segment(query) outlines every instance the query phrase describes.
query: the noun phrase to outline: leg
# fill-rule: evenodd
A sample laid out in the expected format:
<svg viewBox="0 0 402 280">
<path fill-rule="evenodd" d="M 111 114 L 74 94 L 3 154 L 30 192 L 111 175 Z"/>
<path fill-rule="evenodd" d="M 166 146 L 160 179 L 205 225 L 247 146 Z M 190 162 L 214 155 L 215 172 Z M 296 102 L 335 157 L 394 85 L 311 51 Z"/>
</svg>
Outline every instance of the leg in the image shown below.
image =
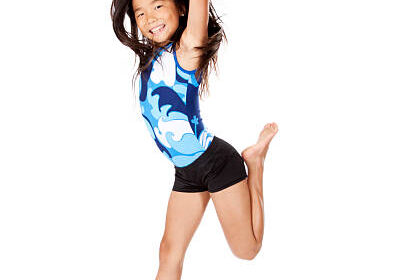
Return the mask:
<svg viewBox="0 0 402 280">
<path fill-rule="evenodd" d="M 212 199 L 226 238 L 232 251 L 237 257 L 250 260 L 254 258 L 261 248 L 264 230 L 263 188 L 263 173 L 265 157 L 268 150 L 269 143 L 278 130 L 277 125 L 274 123 L 267 124 L 261 132 L 258 140 L 256 144 L 249 147 L 242 152 L 242 156 L 247 164 L 248 170 L 248 178 L 226 189 L 211 194 Z"/>
<path fill-rule="evenodd" d="M 203 192 L 191 193 L 172 191 L 169 200 L 167 210 L 165 228 L 164 234 L 160 245 L 159 258 L 159 269 L 155 280 L 179 280 L 181 277 L 183 261 L 186 250 L 200 222 L 210 198 L 208 191 Z"/>
</svg>

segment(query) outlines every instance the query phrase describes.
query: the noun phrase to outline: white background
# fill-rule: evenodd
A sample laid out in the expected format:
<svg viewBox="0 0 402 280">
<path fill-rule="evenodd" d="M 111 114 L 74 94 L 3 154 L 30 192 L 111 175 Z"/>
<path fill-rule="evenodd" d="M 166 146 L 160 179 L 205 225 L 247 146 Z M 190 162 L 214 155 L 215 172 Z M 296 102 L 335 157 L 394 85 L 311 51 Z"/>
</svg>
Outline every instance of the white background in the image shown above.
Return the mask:
<svg viewBox="0 0 402 280">
<path fill-rule="evenodd" d="M 402 192 L 401 165 L 402 22 L 400 1 L 365 1 L 349 0 L 327 1 L 240 1 L 218 0 L 213 2 L 222 18 L 229 42 L 219 52 L 220 75 L 210 77 L 211 95 L 201 103 L 201 113 L 205 125 L 240 151 L 254 143 L 265 123 L 276 121 L 280 130 L 271 143 L 265 166 L 264 181 L 266 223 L 263 248 L 253 261 L 237 259 L 230 251 L 211 201 L 187 251 L 182 280 L 227 279 L 402 279 Z M 174 167 L 159 151 L 146 129 L 131 84 L 134 67 L 134 53 L 119 42 L 113 33 L 109 12 L 111 1 L 40 1 L 9 1 L 2 3 L 0 25 L 2 39 L 0 57 L 0 279 L 97 279 L 154 279 L 158 268 L 159 243 L 163 233 L 167 203 L 174 179 Z"/>
</svg>

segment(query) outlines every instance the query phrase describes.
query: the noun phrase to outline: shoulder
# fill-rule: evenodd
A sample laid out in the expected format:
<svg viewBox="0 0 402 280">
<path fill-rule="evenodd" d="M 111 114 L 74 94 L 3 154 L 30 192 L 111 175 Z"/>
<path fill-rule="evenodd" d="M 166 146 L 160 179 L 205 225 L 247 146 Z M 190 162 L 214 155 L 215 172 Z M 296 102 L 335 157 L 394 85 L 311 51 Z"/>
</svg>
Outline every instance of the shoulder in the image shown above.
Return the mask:
<svg viewBox="0 0 402 280">
<path fill-rule="evenodd" d="M 201 40 L 198 38 L 192 36 L 185 31 L 184 31 L 180 39 L 179 46 L 176 46 L 176 54 L 178 62 L 182 68 L 187 69 L 185 70 L 191 71 L 197 69 L 200 63 L 202 54 L 202 50 L 195 49 L 196 46 L 201 46 L 207 42 L 207 38 Z"/>
</svg>

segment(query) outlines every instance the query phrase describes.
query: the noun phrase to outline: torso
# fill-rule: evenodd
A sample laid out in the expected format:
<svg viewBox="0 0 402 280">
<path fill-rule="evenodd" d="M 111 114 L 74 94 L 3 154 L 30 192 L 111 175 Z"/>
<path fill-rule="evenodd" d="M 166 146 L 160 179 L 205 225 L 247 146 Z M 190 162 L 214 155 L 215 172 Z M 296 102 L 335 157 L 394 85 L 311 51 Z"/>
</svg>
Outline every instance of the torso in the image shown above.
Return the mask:
<svg viewBox="0 0 402 280">
<path fill-rule="evenodd" d="M 197 79 L 195 76 L 195 67 L 189 59 L 189 53 L 184 53 L 182 47 L 181 60 L 179 63 L 180 55 L 172 49 L 172 44 L 168 44 L 167 51 L 162 50 L 157 57 L 146 70 L 141 73 L 140 92 L 140 99 L 142 114 L 148 129 L 151 135 L 161 152 L 172 161 L 175 166 L 181 167 L 189 165 L 196 159 L 203 154 L 210 144 L 214 136 L 204 125 L 200 115 L 198 91 L 199 85 L 201 78 Z M 185 68 L 180 63 L 186 63 Z"/>
</svg>

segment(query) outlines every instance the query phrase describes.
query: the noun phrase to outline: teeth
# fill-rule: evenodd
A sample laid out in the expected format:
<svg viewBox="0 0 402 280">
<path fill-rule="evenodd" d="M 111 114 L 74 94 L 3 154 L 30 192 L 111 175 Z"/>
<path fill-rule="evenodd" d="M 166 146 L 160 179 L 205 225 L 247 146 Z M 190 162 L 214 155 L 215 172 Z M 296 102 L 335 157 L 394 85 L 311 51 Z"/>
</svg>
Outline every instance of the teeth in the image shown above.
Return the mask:
<svg viewBox="0 0 402 280">
<path fill-rule="evenodd" d="M 163 25 L 160 25 L 159 27 L 149 30 L 153 33 L 156 33 L 157 32 L 165 26 Z"/>
</svg>

